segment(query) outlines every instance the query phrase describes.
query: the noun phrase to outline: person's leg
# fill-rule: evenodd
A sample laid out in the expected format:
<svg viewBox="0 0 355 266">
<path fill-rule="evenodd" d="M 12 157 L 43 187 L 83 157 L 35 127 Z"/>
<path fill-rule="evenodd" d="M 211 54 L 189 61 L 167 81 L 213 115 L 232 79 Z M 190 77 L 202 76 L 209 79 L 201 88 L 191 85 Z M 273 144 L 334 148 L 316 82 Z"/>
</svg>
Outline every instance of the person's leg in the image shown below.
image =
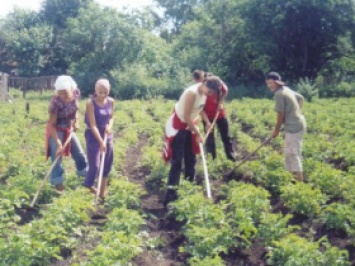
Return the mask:
<svg viewBox="0 0 355 266">
<path fill-rule="evenodd" d="M 193 154 L 192 139 L 192 134 L 189 130 L 186 136 L 184 147 L 184 161 L 185 169 L 184 173 L 185 179 L 191 182 L 194 181 L 195 171 L 196 157 L 194 153 Z"/>
<path fill-rule="evenodd" d="M 105 197 L 107 193 L 108 177 L 109 173 L 111 172 L 113 161 L 113 143 L 112 138 L 109 138 L 107 141 L 105 159 L 104 165 L 102 182 L 100 192 L 100 197 L 103 198 Z"/>
<path fill-rule="evenodd" d="M 50 181 L 53 186 L 55 186 L 58 191 L 62 191 L 64 189 L 63 184 L 64 180 L 65 180 L 63 176 L 64 172 L 64 170 L 62 166 L 62 157 L 60 157 L 57 162 L 53 169 L 51 174 Z M 49 139 L 49 143 L 50 155 L 52 163 L 53 163 L 56 158 L 57 144 L 51 136 Z M 63 132 L 58 131 L 57 134 L 59 139 L 63 140 Z"/>
<path fill-rule="evenodd" d="M 206 150 L 207 155 L 209 152 L 212 156 L 214 160 L 216 157 L 216 149 L 214 133 L 214 129 L 213 128 L 207 137 L 205 144 Z M 205 133 L 207 133 L 207 131 L 205 127 L 205 122 L 203 122 L 204 128 Z"/>
<path fill-rule="evenodd" d="M 217 122 L 218 129 L 220 133 L 221 137 L 224 147 L 225 153 L 228 159 L 234 161 L 235 161 L 234 151 L 233 148 L 233 144 L 231 139 L 229 135 L 229 125 L 227 120 L 224 116 L 223 118 L 217 119 L 216 124 Z"/>
<path fill-rule="evenodd" d="M 172 142 L 172 152 L 171 165 L 168 178 L 167 185 L 166 195 L 165 197 L 164 204 L 165 206 L 171 201 L 175 200 L 177 197 L 176 186 L 178 186 L 180 182 L 180 177 L 182 165 L 182 161 L 184 154 L 184 147 L 187 130 L 179 130 L 175 136 Z"/>
<path fill-rule="evenodd" d="M 285 155 L 285 166 L 286 170 L 290 171 L 294 176 L 296 181 L 301 182 L 303 181 L 303 177 L 302 156 L 302 148 L 303 136 L 303 132 L 293 134 L 289 133 L 285 133 L 285 145 L 284 149 Z"/>
<path fill-rule="evenodd" d="M 86 187 L 89 188 L 92 193 L 96 193 L 96 189 L 94 188 L 95 180 L 95 179 L 99 172 L 100 158 L 100 151 L 98 142 L 94 139 L 94 137 L 91 132 L 87 130 L 85 133 L 86 145 L 88 160 L 88 167 L 84 183 L 82 184 Z"/>
<path fill-rule="evenodd" d="M 295 180 L 299 182 L 303 182 L 303 172 L 293 172 L 293 174 L 295 178 Z"/>
<path fill-rule="evenodd" d="M 72 134 L 71 145 L 71 155 L 75 162 L 77 171 L 76 172 L 78 176 L 82 176 L 84 177 L 86 176 L 87 166 L 87 162 L 85 154 L 83 149 L 78 138 L 75 133 Z"/>
</svg>

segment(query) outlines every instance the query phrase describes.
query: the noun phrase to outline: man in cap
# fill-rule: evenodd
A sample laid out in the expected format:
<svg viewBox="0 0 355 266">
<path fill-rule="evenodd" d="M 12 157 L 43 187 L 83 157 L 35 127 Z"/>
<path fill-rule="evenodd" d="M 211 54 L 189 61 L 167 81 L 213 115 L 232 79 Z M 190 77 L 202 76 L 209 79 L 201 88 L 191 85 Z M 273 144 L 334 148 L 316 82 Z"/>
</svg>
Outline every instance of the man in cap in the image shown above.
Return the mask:
<svg viewBox="0 0 355 266">
<path fill-rule="evenodd" d="M 277 113 L 277 119 L 274 130 L 270 137 L 275 138 L 278 136 L 282 125 L 284 125 L 285 139 L 284 149 L 285 159 L 285 168 L 294 174 L 296 181 L 303 182 L 302 155 L 302 147 L 303 135 L 306 129 L 306 122 L 301 110 L 303 106 L 304 100 L 303 96 L 287 87 L 281 79 L 281 76 L 276 72 L 271 72 L 266 75 L 266 83 L 268 88 L 274 93 L 275 103 L 275 110 Z"/>
</svg>

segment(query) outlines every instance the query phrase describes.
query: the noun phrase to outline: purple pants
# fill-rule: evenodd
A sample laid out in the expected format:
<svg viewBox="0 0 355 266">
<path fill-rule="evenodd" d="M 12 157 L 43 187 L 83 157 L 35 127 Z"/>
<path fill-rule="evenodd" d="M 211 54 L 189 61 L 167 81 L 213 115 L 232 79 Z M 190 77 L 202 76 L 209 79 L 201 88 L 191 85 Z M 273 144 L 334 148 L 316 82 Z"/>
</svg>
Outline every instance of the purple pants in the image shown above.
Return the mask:
<svg viewBox="0 0 355 266">
<path fill-rule="evenodd" d="M 93 134 L 90 129 L 86 129 L 85 134 L 88 164 L 88 169 L 85 180 L 83 185 L 87 187 L 91 187 L 94 185 L 96 176 L 100 175 L 99 174 L 100 160 L 101 159 L 100 146 L 98 142 Z M 111 170 L 113 161 L 113 146 L 112 135 L 107 137 L 105 158 L 104 165 L 103 173 L 103 177 L 107 177 Z"/>
</svg>

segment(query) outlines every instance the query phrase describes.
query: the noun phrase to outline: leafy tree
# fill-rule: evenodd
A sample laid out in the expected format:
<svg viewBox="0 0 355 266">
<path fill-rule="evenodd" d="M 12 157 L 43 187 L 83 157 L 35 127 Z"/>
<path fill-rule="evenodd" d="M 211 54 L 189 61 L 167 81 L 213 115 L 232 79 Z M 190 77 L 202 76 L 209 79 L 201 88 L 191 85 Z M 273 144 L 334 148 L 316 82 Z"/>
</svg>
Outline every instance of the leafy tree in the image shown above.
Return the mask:
<svg viewBox="0 0 355 266">
<path fill-rule="evenodd" d="M 161 27 L 163 23 L 162 19 L 158 13 L 152 8 L 151 7 L 147 7 L 142 10 L 137 10 L 135 9 L 130 12 L 131 13 L 125 14 L 128 20 L 132 21 L 132 23 L 141 28 L 147 30 L 151 32 L 157 32 L 161 31 Z"/>
<path fill-rule="evenodd" d="M 155 0 L 159 5 L 165 9 L 164 16 L 164 21 L 172 26 L 171 30 L 174 33 L 179 33 L 182 26 L 188 22 L 195 19 L 195 15 L 194 11 L 195 7 L 203 5 L 203 3 L 209 0 L 178 0 L 180 1 L 172 0 Z"/>
<path fill-rule="evenodd" d="M 255 80 L 255 77 L 260 77 L 260 69 L 265 67 L 267 60 L 267 56 L 263 55 L 252 49 L 248 42 L 244 29 L 245 21 L 239 16 L 242 1 L 222 0 L 217 0 L 212 2 L 207 3 L 202 7 L 195 9 L 196 19 L 187 23 L 181 28 L 181 34 L 176 37 L 174 43 L 174 48 L 175 57 L 181 58 L 182 64 L 191 70 L 198 68 L 210 71 L 220 76 L 232 85 L 250 80 Z"/>
<path fill-rule="evenodd" d="M 251 0 L 245 2 L 242 8 L 242 15 L 246 22 L 246 32 L 249 34 L 251 43 L 259 50 L 262 43 L 264 53 L 270 55 L 270 67 L 282 71 L 290 78 L 307 77 L 314 78 L 319 70 L 329 61 L 338 57 L 338 52 L 337 47 L 338 37 L 345 35 L 348 31 L 352 30 L 351 26 L 354 20 L 354 9 L 355 5 L 354 1 L 344 0 L 324 0 L 320 1 L 294 0 Z"/>
<path fill-rule="evenodd" d="M 69 18 L 75 18 L 79 13 L 79 9 L 86 9 L 93 0 L 64 0 L 60 1 L 56 0 L 43 0 L 41 8 L 39 15 L 44 23 L 51 25 L 53 29 L 53 36 L 51 44 L 51 48 L 47 56 L 48 60 L 41 74 L 44 75 L 61 74 L 66 72 L 68 68 L 70 63 L 68 60 L 69 57 L 68 50 L 63 44 L 63 33 L 67 27 L 67 22 Z"/>
<path fill-rule="evenodd" d="M 69 52 L 71 64 L 68 71 L 75 76 L 84 92 L 91 92 L 95 81 L 98 77 L 103 76 L 111 78 L 110 71 L 116 68 L 120 69 L 125 65 L 134 62 L 143 44 L 141 39 L 139 38 L 140 30 L 131 23 L 114 9 L 106 7 L 101 9 L 96 3 L 92 3 L 85 9 L 81 9 L 77 17 L 68 19 L 64 42 L 66 48 Z"/>
<path fill-rule="evenodd" d="M 9 72 L 16 68 L 19 75 L 28 76 L 36 75 L 40 74 L 47 61 L 47 56 L 50 49 L 50 43 L 53 37 L 51 27 L 42 23 L 41 22 L 36 12 L 16 8 L 13 12 L 8 15 L 2 22 L 0 43 L 2 59 L 0 65 L 1 71 Z"/>
<path fill-rule="evenodd" d="M 44 21 L 51 25 L 56 29 L 62 29 L 66 28 L 66 23 L 69 18 L 74 18 L 78 15 L 80 8 L 88 8 L 89 4 L 93 2 L 93 0 L 60 0 L 62 1 L 54 0 L 43 0 L 41 8 L 40 15 Z"/>
<path fill-rule="evenodd" d="M 18 64 L 18 72 L 20 76 L 36 76 L 41 74 L 42 69 L 45 65 L 47 61 L 46 55 L 50 47 L 50 41 L 52 37 L 52 30 L 50 26 L 44 25 L 40 25 L 33 27 L 16 32 L 13 33 L 13 41 L 9 49 L 11 53 L 16 55 L 16 61 Z"/>
</svg>

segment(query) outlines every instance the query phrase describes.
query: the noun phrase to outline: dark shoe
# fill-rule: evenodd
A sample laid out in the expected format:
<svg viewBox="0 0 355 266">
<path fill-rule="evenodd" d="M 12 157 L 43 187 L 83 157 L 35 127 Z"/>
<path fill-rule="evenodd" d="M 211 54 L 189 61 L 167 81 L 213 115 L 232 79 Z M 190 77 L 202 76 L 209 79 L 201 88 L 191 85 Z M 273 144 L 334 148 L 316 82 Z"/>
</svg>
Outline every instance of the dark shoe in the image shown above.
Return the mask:
<svg viewBox="0 0 355 266">
<path fill-rule="evenodd" d="M 228 156 L 227 154 L 227 159 L 234 162 L 236 161 L 236 156 L 233 154 L 229 154 Z"/>
<path fill-rule="evenodd" d="M 164 201 L 163 202 L 165 208 L 167 208 L 167 206 L 170 202 L 174 201 L 178 198 L 177 193 L 175 189 L 167 189 Z"/>
<path fill-rule="evenodd" d="M 185 176 L 185 180 L 192 182 L 195 180 L 194 176 L 190 177 L 192 176 Z"/>
<path fill-rule="evenodd" d="M 58 194 L 62 194 L 64 189 L 64 188 L 63 184 L 59 184 L 55 186 L 56 190 L 57 190 Z"/>
</svg>

